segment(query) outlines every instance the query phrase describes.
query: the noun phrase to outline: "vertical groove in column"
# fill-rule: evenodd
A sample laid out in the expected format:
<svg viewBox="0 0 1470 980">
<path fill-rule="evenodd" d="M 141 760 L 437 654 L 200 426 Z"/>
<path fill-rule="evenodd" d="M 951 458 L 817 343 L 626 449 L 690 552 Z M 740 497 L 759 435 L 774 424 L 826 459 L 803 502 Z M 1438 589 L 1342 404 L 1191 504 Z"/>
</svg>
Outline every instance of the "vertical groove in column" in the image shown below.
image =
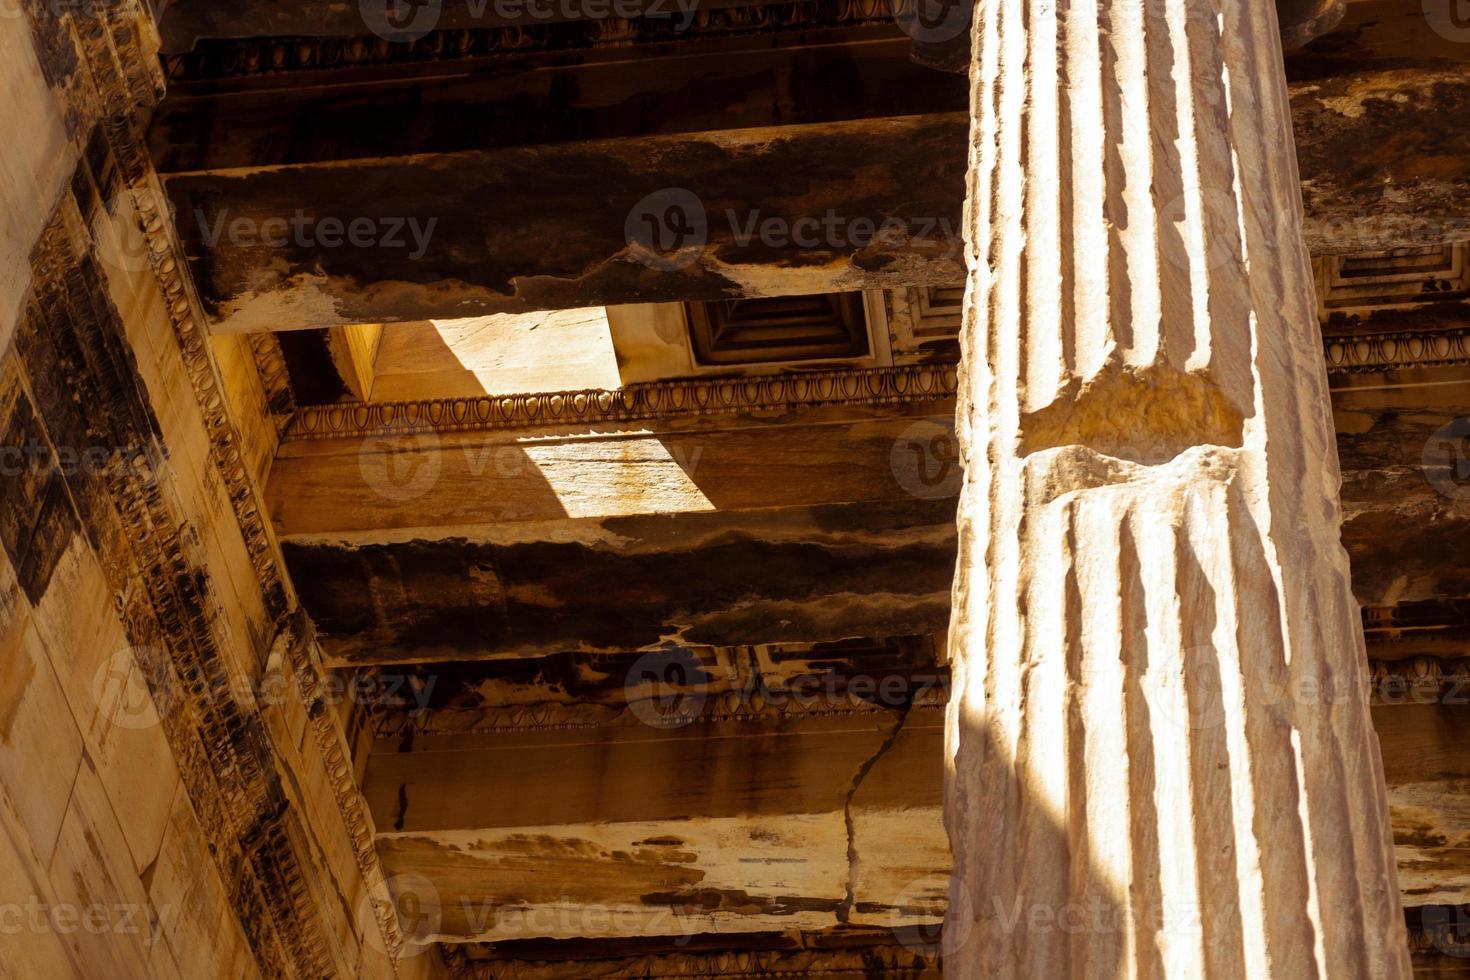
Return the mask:
<svg viewBox="0 0 1470 980">
<path fill-rule="evenodd" d="M 1306 255 L 1300 239 L 1300 201 L 1272 0 L 980 0 L 974 33 L 972 147 L 966 234 L 970 268 L 960 429 L 967 467 L 951 642 L 956 689 L 948 725 L 950 775 L 945 809 L 956 863 L 945 965 L 947 977 L 1408 977 L 1408 966 L 1377 746 L 1362 693 L 1363 648 L 1338 533 L 1337 470 Z"/>
</svg>

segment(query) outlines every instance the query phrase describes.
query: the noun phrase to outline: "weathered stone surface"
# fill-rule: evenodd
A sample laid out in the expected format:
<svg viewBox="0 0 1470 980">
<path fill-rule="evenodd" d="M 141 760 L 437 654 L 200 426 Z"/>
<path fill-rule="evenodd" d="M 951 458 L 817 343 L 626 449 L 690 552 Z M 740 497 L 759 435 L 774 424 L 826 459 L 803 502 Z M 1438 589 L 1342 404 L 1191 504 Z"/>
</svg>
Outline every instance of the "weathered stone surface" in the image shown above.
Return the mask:
<svg viewBox="0 0 1470 980">
<path fill-rule="evenodd" d="M 884 643 L 673 651 L 660 655 L 561 655 L 526 661 L 432 664 L 378 675 L 395 707 L 373 713 L 374 740 L 364 782 L 389 865 L 419 889 L 412 895 L 433 931 L 456 943 L 472 935 L 493 944 L 501 957 L 530 956 L 523 945 L 539 935 L 564 942 L 541 952 L 574 955 L 574 939 L 679 936 L 682 945 L 717 931 L 735 949 L 774 929 L 810 928 L 834 914 L 841 922 L 887 926 L 909 948 L 936 952 L 951 860 L 939 810 L 943 769 L 930 756 L 941 736 L 930 713 L 947 697 L 950 676 L 929 644 L 907 640 Z M 1374 671 L 1373 720 L 1382 744 L 1403 906 L 1460 902 L 1470 884 L 1463 815 L 1463 701 L 1470 693 L 1470 673 L 1445 663 L 1414 664 Z M 812 816 L 832 809 L 846 798 L 850 897 L 833 886 L 842 877 L 836 820 Z M 642 900 L 651 879 L 666 887 L 655 904 Z M 708 883 L 744 874 L 736 893 Z M 877 754 L 874 743 L 885 727 L 893 739 Z M 919 713 L 896 728 L 892 720 L 910 709 Z M 994 915 L 1013 915 L 1015 910 L 987 903 Z M 774 866 L 781 878 L 760 877 Z"/>
<path fill-rule="evenodd" d="M 615 304 L 826 292 L 953 282 L 961 270 L 953 213 L 962 194 L 963 160 L 943 151 L 965 128 L 963 115 L 933 115 L 681 135 L 641 137 L 177 176 L 167 184 L 201 292 L 219 331 L 257 331 Z M 556 249 L 526 249 L 527 238 L 560 242 Z M 367 223 L 351 241 L 344 234 L 355 220 Z"/>
<path fill-rule="evenodd" d="M 1470 892 L 1470 775 L 1461 746 L 1470 730 L 1470 713 L 1466 709 L 1467 691 L 1450 692 L 1450 702 L 1385 706 L 1374 708 L 1374 723 L 1383 746 L 1384 769 L 1393 824 L 1394 845 L 1404 906 L 1465 905 Z"/>
<path fill-rule="evenodd" d="M 268 496 L 293 576 L 334 663 L 421 661 L 586 650 L 634 650 L 672 638 L 696 644 L 811 641 L 930 632 L 943 627 L 952 572 L 954 465 L 947 397 L 938 392 L 893 404 L 861 404 L 874 391 L 889 392 L 890 374 L 860 373 L 808 385 L 832 401 L 851 388 L 853 404 L 769 404 L 719 414 L 717 401 L 746 386 L 716 380 L 679 391 L 686 410 L 676 411 L 663 387 L 651 388 L 665 415 L 646 419 L 512 425 L 496 417 L 488 429 L 436 429 L 286 442 L 276 463 Z M 534 397 L 544 417 L 552 400 L 595 399 L 599 393 L 544 393 Z M 613 406 L 642 404 L 636 388 L 602 396 Z"/>
<path fill-rule="evenodd" d="M 288 613 L 280 570 L 208 355 L 136 125 L 158 95 L 150 13 L 135 2 L 86 9 L 27 3 L 0 19 L 0 32 L 32 30 L 38 58 L 5 59 L 8 136 L 0 176 L 7 199 L 34 191 L 7 226 L 0 259 L 28 255 L 16 282 L 21 318 L 0 331 L 0 495 L 0 595 L 7 659 L 3 795 L 5 941 L 0 946 L 0 974 L 23 976 L 177 977 L 198 975 L 198 951 L 210 952 L 210 976 L 394 976 L 391 908 L 356 791 L 333 776 L 343 763 L 340 732 L 302 724 L 289 744 L 270 726 L 277 709 L 253 695 L 278 632 L 305 645 L 310 635 Z M 291 651 L 292 678 L 313 698 L 314 666 L 300 647 Z M 422 977 L 438 960 L 428 958 L 398 975 Z M 180 854 L 188 854 L 190 889 L 178 884 Z"/>
<path fill-rule="evenodd" d="M 1464 382 L 1423 387 L 1344 389 L 1334 392 L 1334 411 L 1342 466 L 1343 540 L 1351 559 L 1353 587 L 1360 604 L 1370 607 L 1436 600 L 1455 600 L 1470 595 L 1470 558 L 1460 544 L 1470 529 L 1470 485 L 1466 485 L 1466 440 L 1470 433 L 1470 407 L 1470 384 Z"/>
<path fill-rule="evenodd" d="M 942 723 L 937 701 L 882 709 L 844 695 L 772 714 L 724 713 L 715 701 L 691 724 L 649 725 L 651 707 L 607 711 L 601 723 L 573 707 L 529 713 L 517 729 L 444 733 L 418 726 L 405 751 L 376 751 L 363 786 L 380 827 L 379 848 L 390 871 L 424 881 L 419 897 L 435 934 L 451 940 L 655 936 L 823 928 L 847 922 L 913 929 L 937 922 L 941 904 L 914 893 L 943 883 L 948 858 L 938 816 Z"/>
<path fill-rule="evenodd" d="M 530 655 L 565 650 L 612 651 L 654 646 L 671 639 L 694 644 L 820 641 L 855 636 L 933 632 L 947 619 L 952 562 L 954 502 L 949 500 L 850 504 L 749 511 L 635 516 L 545 524 L 518 535 L 512 527 L 499 540 L 417 539 L 385 544 L 284 543 L 287 564 L 322 635 L 323 652 L 335 664 L 385 663 Z"/>
<path fill-rule="evenodd" d="M 681 39 L 678 58 L 651 44 L 632 64 L 579 53 L 493 53 L 482 72 L 428 66 L 386 74 L 333 61 L 329 71 L 187 81 L 166 101 L 152 132 L 153 153 L 168 181 L 204 297 L 219 329 L 269 330 L 653 300 L 698 299 L 938 283 L 954 278 L 964 162 L 963 91 L 952 77 L 908 64 L 905 38 L 889 23 L 886 33 L 840 35 L 848 44 L 709 42 Z M 1470 74 L 1465 46 L 1435 30 L 1415 7 L 1377 1 L 1352 4 L 1343 27 L 1292 57 L 1292 108 L 1307 210 L 1303 233 L 1313 251 L 1340 253 L 1470 235 L 1463 118 Z M 647 194 L 692 190 L 708 216 L 708 245 L 686 266 L 640 265 L 625 223 Z M 436 222 L 421 257 L 405 228 L 402 249 L 297 244 L 273 250 L 255 242 L 263 221 L 292 218 L 298 208 L 314 223 L 320 219 Z M 863 223 L 897 217 L 910 231 L 854 247 L 829 241 L 738 244 L 749 217 L 824 221 L 831 208 L 846 238 Z M 257 231 L 247 241 L 208 246 L 206 241 L 238 219 Z M 527 233 L 559 243 L 549 254 L 520 247 Z"/>
<path fill-rule="evenodd" d="M 1332 433 L 1290 141 L 1291 123 L 1272 4 L 1075 2 L 1026 14 L 1021 5 L 991 4 L 977 11 L 965 355 L 971 359 L 959 416 L 966 466 L 951 652 L 955 673 L 945 814 L 956 863 L 946 928 L 946 977 L 1097 976 L 1407 977 L 1381 768 L 1363 691 L 1363 653 L 1338 528 Z M 993 906 L 1043 910 L 1053 923 L 1074 909 L 1103 908 L 1104 922 L 1066 935 L 1007 926 Z M 1349 694 L 1330 700 L 1322 684 Z"/>
<path fill-rule="evenodd" d="M 29 247 L 37 239 L 60 194 L 78 155 L 65 130 L 64 108 L 48 89 L 24 17 L 6 16 L 0 24 L 0 90 L 9 94 L 0 116 L 7 132 L 26 135 L 25 139 L 10 138 L 0 142 L 0 213 L 7 215 L 6 234 L 0 238 L 0 351 L 7 346 L 21 310 L 30 270 Z"/>
<path fill-rule="evenodd" d="M 1470 113 L 1470 50 L 1452 4 L 1433 0 L 1410 5 L 1390 0 L 1355 0 L 1338 29 L 1287 60 L 1295 136 L 1306 212 L 1305 238 L 1313 253 L 1354 253 L 1418 243 L 1437 243 L 1470 237 L 1470 174 L 1463 127 L 1456 124 Z"/>
<path fill-rule="evenodd" d="M 446 958 L 457 975 L 469 980 L 578 980 L 637 977 L 641 980 L 714 976 L 759 977 L 789 975 L 858 978 L 884 977 L 888 980 L 938 980 L 942 975 L 938 949 L 902 943 L 890 930 L 843 928 L 812 932 L 793 931 L 747 935 L 715 934 L 615 940 L 557 941 L 514 941 L 496 944 L 457 944 L 447 948 Z"/>
<path fill-rule="evenodd" d="M 326 247 L 193 258 L 218 309 L 261 287 L 289 306 L 252 308 L 248 329 L 316 325 L 312 275 L 329 278 L 331 321 L 440 312 L 465 301 L 501 308 L 949 282 L 966 152 L 965 85 L 915 71 L 883 3 L 706 8 L 689 39 L 615 19 L 521 32 L 464 25 L 421 45 L 210 40 L 160 66 L 149 9 L 126 0 L 101 6 L 30 3 L 0 19 L 0 206 L 0 399 L 0 975 L 432 978 L 442 969 L 431 935 L 472 947 L 450 960 L 456 977 L 937 974 L 931 926 L 945 909 L 938 712 L 903 699 L 797 712 L 747 688 L 824 664 L 852 688 L 865 642 L 774 653 L 724 646 L 732 677 L 703 689 L 711 714 L 673 730 L 643 723 L 618 672 L 652 648 L 934 629 L 946 617 L 955 538 L 944 392 L 908 372 L 802 371 L 709 384 L 534 395 L 503 372 L 483 399 L 465 370 L 411 379 L 398 392 L 423 404 L 294 411 L 292 381 L 308 401 L 372 397 L 373 326 L 277 341 L 267 333 L 210 338 L 139 129 L 174 78 L 152 145 L 175 180 L 208 194 L 206 217 L 260 217 L 278 202 L 454 217 L 422 265 Z M 1097 37 L 1057 48 L 1046 33 L 1055 5 L 987 5 L 1013 45 L 998 134 L 977 154 L 1013 224 L 984 251 L 997 331 L 971 331 L 973 427 L 996 421 L 985 464 L 1012 476 L 965 526 L 966 553 L 989 546 L 991 645 L 961 631 L 962 672 L 999 664 L 950 725 L 972 735 L 977 705 L 1004 721 L 963 748 L 975 798 L 1037 806 L 950 808 L 976 824 L 966 843 L 1027 884 L 1070 876 L 1055 895 L 1131 901 L 1126 931 L 1057 937 L 1031 923 L 1059 911 L 998 873 L 980 877 L 982 906 L 1030 973 L 1394 974 L 1393 892 L 1372 832 L 1384 797 L 1360 703 L 1277 697 L 1298 684 L 1354 689 L 1356 645 L 1335 537 L 1319 366 L 1302 327 L 1293 183 L 1265 17 L 1248 48 L 1215 44 L 1263 4 L 1077 2 L 1060 10 L 1070 28 L 1096 10 L 1118 15 Z M 1344 538 L 1367 612 L 1394 849 L 1421 953 L 1465 951 L 1429 927 L 1467 897 L 1461 718 L 1470 570 L 1452 545 L 1462 535 L 1466 397 L 1463 307 L 1417 310 L 1412 341 L 1388 318 L 1329 324 L 1346 479 Z M 1291 91 L 1314 247 L 1339 251 L 1454 236 L 1464 229 L 1464 46 L 1405 5 L 1362 0 L 1342 33 L 1296 58 Z M 333 664 L 515 656 L 414 672 L 484 676 L 391 731 L 370 707 L 342 702 L 267 524 L 267 500 Z M 638 263 L 617 196 L 693 175 L 719 229 L 688 269 Z M 865 247 L 739 242 L 725 208 L 753 217 L 895 216 L 936 221 L 944 249 L 907 236 Z M 10 928 L 29 903 L 106 915 L 108 929 Z M 421 934 L 416 872 L 442 886 L 435 928 Z M 284 17 L 358 19 L 350 5 L 276 10 Z M 1422 290 L 1456 289 L 1464 259 L 1450 257 Z M 207 0 L 158 4 L 165 17 L 209 9 Z M 905 683 L 936 665 L 897 659 Z M 1032 121 L 1023 152 L 1009 123 Z M 258 493 L 280 451 L 276 490 Z"/>
</svg>

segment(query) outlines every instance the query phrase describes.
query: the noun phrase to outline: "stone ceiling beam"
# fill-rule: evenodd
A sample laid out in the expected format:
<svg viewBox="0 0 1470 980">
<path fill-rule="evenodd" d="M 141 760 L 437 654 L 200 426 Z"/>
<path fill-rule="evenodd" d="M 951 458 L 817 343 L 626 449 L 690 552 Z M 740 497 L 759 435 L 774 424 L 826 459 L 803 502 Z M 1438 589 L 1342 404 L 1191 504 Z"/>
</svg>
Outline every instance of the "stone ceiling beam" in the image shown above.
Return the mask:
<svg viewBox="0 0 1470 980">
<path fill-rule="evenodd" d="M 150 123 L 149 144 L 159 173 L 171 177 L 268 167 L 323 165 L 356 160 L 395 159 L 573 142 L 817 124 L 965 111 L 964 80 L 913 65 L 907 58 L 908 39 L 889 25 L 884 30 L 861 26 L 822 36 L 821 43 L 771 45 L 769 38 L 695 38 L 679 41 L 672 58 L 629 46 L 573 51 L 518 48 L 476 63 L 425 64 L 409 75 L 401 63 L 381 68 L 326 67 L 307 73 L 262 71 L 214 78 L 224 67 L 202 61 L 171 80 L 167 96 Z"/>
<path fill-rule="evenodd" d="M 943 149 L 966 131 L 964 116 L 940 115 L 680 136 L 661 136 L 187 176 L 167 181 L 177 218 L 214 331 L 245 332 L 635 303 L 952 284 L 960 274 L 957 201 L 962 197 L 963 159 Z M 551 248 L 527 248 L 527 241 L 556 243 Z"/>
<path fill-rule="evenodd" d="M 1420 387 L 1346 389 L 1334 392 L 1334 412 L 1342 474 L 1343 539 L 1351 562 L 1354 589 L 1358 602 L 1369 609 L 1407 603 L 1461 600 L 1470 594 L 1470 558 L 1462 544 L 1470 534 L 1470 482 L 1463 471 L 1465 440 L 1470 434 L 1470 381 L 1464 380 L 1464 368 L 1453 368 L 1454 378 Z"/>
<path fill-rule="evenodd" d="M 943 906 L 949 854 L 940 816 L 943 714 L 936 703 L 904 710 L 855 706 L 794 709 L 774 719 L 714 715 L 681 727 L 651 727 L 632 715 L 607 727 L 590 727 L 552 709 L 544 726 L 490 734 L 414 735 L 412 752 L 374 752 L 363 788 L 379 828 L 378 849 L 388 873 L 417 883 L 413 904 L 424 911 L 426 937 L 455 942 L 549 938 L 663 936 L 827 928 L 841 924 L 919 929 L 938 922 Z"/>
<path fill-rule="evenodd" d="M 474 419 L 475 408 L 521 421 L 496 430 L 456 431 L 428 424 L 396 433 L 380 424 L 394 406 L 305 409 L 274 465 L 269 490 L 271 512 L 301 590 L 337 663 L 510 655 L 520 650 L 638 646 L 699 619 L 701 642 L 820 640 L 899 627 L 922 633 L 940 626 L 949 601 L 945 566 L 953 552 L 952 503 L 913 496 L 905 484 L 927 494 L 924 478 L 941 482 L 949 403 L 855 418 L 851 406 L 793 411 L 754 399 L 741 415 L 658 417 L 639 393 L 675 391 L 666 385 L 629 388 L 635 409 L 603 411 L 592 401 L 570 422 L 531 425 L 524 399 L 459 400 L 432 408 L 444 418 Z M 1456 474 L 1454 453 L 1466 434 L 1444 426 L 1470 414 L 1470 388 L 1459 365 L 1334 375 L 1345 386 L 1334 391 L 1346 547 L 1375 655 L 1393 658 L 1463 649 L 1470 570 L 1454 543 L 1470 533 L 1470 493 Z M 512 640 L 517 598 L 532 595 L 541 587 L 588 589 L 585 621 L 557 617 L 558 629 Z M 806 611 L 773 636 L 734 610 L 761 596 Z M 908 583 L 833 573 L 859 553 L 880 565 L 903 557 Z M 1399 313 L 1400 333 L 1386 333 L 1387 317 L 1372 322 L 1378 345 L 1358 358 L 1372 364 L 1388 336 L 1400 349 L 1425 326 L 1424 314 Z M 687 407 L 718 389 L 706 381 L 678 386 Z M 636 568 L 650 575 L 651 591 L 632 589 L 627 576 Z M 814 576 L 798 601 L 787 594 L 802 575 Z M 727 390 L 760 393 L 763 385 L 752 380 Z M 541 396 L 539 412 L 553 413 L 551 396 Z M 431 623 L 443 634 L 426 641 Z"/>
<path fill-rule="evenodd" d="M 175 0 L 165 4 L 158 23 L 165 53 L 174 54 L 189 51 L 201 39 L 273 37 L 347 38 L 368 35 L 374 26 L 389 27 L 386 11 L 392 6 L 390 0 L 366 0 L 360 3 L 301 3 L 294 0 L 253 0 L 247 4 L 229 0 Z M 449 0 L 431 6 L 432 20 L 414 20 L 405 15 L 400 22 L 405 30 L 426 33 L 431 28 L 443 31 L 526 24 L 531 15 L 525 14 L 528 3 L 475 4 L 472 0 Z M 709 10 L 730 7 L 758 7 L 781 0 L 684 0 L 681 8 L 659 0 L 626 0 L 617 7 L 618 12 L 640 10 L 656 15 L 664 11 Z M 534 15 L 534 23 L 549 24 L 595 16 L 598 5 L 588 5 L 582 14 L 563 5 L 547 4 L 543 14 Z"/>
<path fill-rule="evenodd" d="M 299 595 L 321 631 L 324 652 L 335 663 L 401 662 L 529 655 L 571 649 L 633 650 L 672 637 L 703 644 L 834 640 L 849 636 L 930 633 L 944 628 L 954 550 L 953 375 L 942 369 L 903 368 L 788 378 L 682 382 L 636 386 L 614 394 L 578 393 L 460 401 L 415 408 L 447 417 L 485 407 L 498 427 L 465 431 L 427 428 L 286 441 L 275 463 L 266 497 Z M 316 411 L 346 422 L 382 409 L 344 406 Z M 531 411 L 563 422 L 516 427 L 504 418 Z M 794 402 L 798 388 L 819 403 Z"/>
<path fill-rule="evenodd" d="M 770 295 L 949 282 L 955 280 L 966 126 L 962 81 L 908 64 L 904 37 L 803 47 L 679 49 L 687 58 L 613 61 L 580 53 L 556 66 L 487 59 L 484 72 L 428 66 L 414 78 L 286 72 L 227 82 L 177 82 L 154 123 L 151 149 L 168 189 L 202 297 L 217 330 L 256 331 L 621 303 Z M 1303 235 L 1315 253 L 1345 253 L 1466 237 L 1470 230 L 1470 132 L 1455 123 L 1470 113 L 1470 47 L 1436 32 L 1420 12 L 1371 2 L 1352 5 L 1343 27 L 1292 59 L 1290 92 L 1306 212 Z M 898 232 L 874 237 L 866 230 L 893 217 Z M 554 249 L 526 250 L 528 238 L 557 243 Z M 356 245 L 346 239 L 352 220 L 362 218 Z"/>
<path fill-rule="evenodd" d="M 627 688 L 632 702 L 481 707 L 469 702 L 389 724 L 374 742 L 363 783 L 385 868 L 412 886 L 421 926 L 446 942 L 527 940 L 752 933 L 849 925 L 879 926 L 921 946 L 943 909 L 950 860 L 941 815 L 940 710 L 948 684 L 947 670 L 894 675 L 898 696 L 870 705 L 846 696 L 845 680 L 817 682 L 836 660 L 829 653 L 800 684 L 766 678 L 764 703 L 713 682 L 696 698 L 691 687 Z M 1372 715 L 1382 748 L 1403 907 L 1463 903 L 1470 889 L 1465 827 L 1470 808 L 1462 746 L 1470 731 L 1470 674 L 1430 689 L 1376 665 Z M 1159 724 L 1189 726 L 1195 719 L 1159 718 Z M 882 690 L 885 674 L 881 668 L 866 675 Z M 621 673 L 610 681 L 623 694 Z"/>
</svg>

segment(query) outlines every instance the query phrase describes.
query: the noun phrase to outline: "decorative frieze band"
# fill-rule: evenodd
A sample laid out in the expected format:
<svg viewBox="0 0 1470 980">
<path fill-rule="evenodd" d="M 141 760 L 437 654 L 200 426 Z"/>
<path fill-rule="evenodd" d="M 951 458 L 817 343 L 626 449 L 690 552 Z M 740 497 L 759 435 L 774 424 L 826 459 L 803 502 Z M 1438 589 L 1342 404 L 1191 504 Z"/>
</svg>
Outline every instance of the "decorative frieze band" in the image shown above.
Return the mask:
<svg viewBox="0 0 1470 980">
<path fill-rule="evenodd" d="M 910 365 L 895 367 L 803 373 L 756 378 L 695 378 L 631 385 L 619 390 L 588 390 L 377 403 L 349 403 L 298 408 L 286 429 L 285 441 L 358 437 L 402 433 L 511 429 L 560 424 L 607 424 L 653 419 L 761 412 L 827 405 L 874 405 L 954 397 L 958 381 L 955 366 Z M 1470 363 L 1470 326 L 1463 329 L 1324 337 L 1324 351 L 1329 373 L 1357 373 Z"/>
<path fill-rule="evenodd" d="M 955 366 L 914 365 L 873 369 L 816 372 L 754 378 L 687 379 L 631 385 L 619 390 L 595 390 L 305 407 L 298 410 L 287 430 L 286 441 L 434 431 L 510 429 L 559 424 L 609 424 L 650 419 L 767 412 L 828 405 L 876 405 L 953 397 L 958 384 Z"/>
<path fill-rule="evenodd" d="M 552 703 L 432 710 L 419 717 L 404 709 L 381 711 L 371 722 L 375 738 L 397 739 L 410 730 L 415 736 L 476 735 L 643 725 L 668 730 L 725 722 L 760 721 L 774 724 L 809 718 L 872 715 L 899 710 L 942 710 L 949 700 L 948 672 L 936 673 L 932 683 L 918 685 L 903 705 L 887 705 L 851 695 L 832 698 L 791 692 L 745 693 L 737 691 L 705 698 L 693 691 L 662 703 L 641 700 L 630 704 Z"/>
<path fill-rule="evenodd" d="M 1462 329 L 1449 330 L 1382 333 L 1352 336 L 1330 336 L 1323 338 L 1329 373 L 1360 373 L 1409 368 L 1462 364 L 1470 363 L 1470 325 Z"/>
<path fill-rule="evenodd" d="M 540 961 L 524 959 L 474 959 L 456 946 L 446 951 L 447 970 L 452 980 L 579 980 L 593 976 L 610 980 L 633 977 L 642 980 L 667 980 L 704 977 L 739 978 L 797 977 L 862 978 L 876 976 L 911 978 L 939 976 L 939 942 L 919 942 L 918 935 L 906 945 L 897 941 L 842 947 L 698 952 L 690 951 L 656 953 L 611 959 L 562 961 Z"/>
<path fill-rule="evenodd" d="M 1378 706 L 1439 703 L 1446 704 L 1470 704 L 1470 658 L 1444 658 L 1433 656 L 1418 656 L 1407 659 L 1391 661 L 1370 660 L 1370 702 Z"/>
<path fill-rule="evenodd" d="M 691 25 L 682 16 L 606 17 L 561 23 L 532 22 L 528 24 L 437 30 L 409 43 L 396 43 L 370 34 L 365 23 L 362 36 L 342 38 L 301 37 L 236 40 L 204 40 L 188 53 L 165 59 L 169 79 L 178 81 L 241 77 L 297 71 L 328 71 L 523 55 L 552 51 L 594 49 L 784 32 L 894 25 L 896 15 L 910 14 L 915 0 L 789 0 L 785 2 L 708 8 L 697 12 Z"/>
</svg>

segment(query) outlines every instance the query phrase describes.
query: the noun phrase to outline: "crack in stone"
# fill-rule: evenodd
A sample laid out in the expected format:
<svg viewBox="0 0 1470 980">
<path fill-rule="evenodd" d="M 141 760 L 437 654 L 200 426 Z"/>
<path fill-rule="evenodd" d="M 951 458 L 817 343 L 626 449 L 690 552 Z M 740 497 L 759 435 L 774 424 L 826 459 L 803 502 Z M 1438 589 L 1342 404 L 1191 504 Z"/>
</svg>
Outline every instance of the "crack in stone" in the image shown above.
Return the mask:
<svg viewBox="0 0 1470 980">
<path fill-rule="evenodd" d="M 847 841 L 847 872 L 844 897 L 835 912 L 838 921 L 845 924 L 849 922 L 851 912 L 855 899 L 855 884 L 858 859 L 852 804 L 856 794 L 863 781 L 875 765 L 892 746 L 903 729 L 912 707 L 912 702 L 906 702 L 895 709 L 896 717 L 892 728 L 871 756 L 860 765 L 855 773 L 844 799 L 843 810 Z"/>
</svg>

